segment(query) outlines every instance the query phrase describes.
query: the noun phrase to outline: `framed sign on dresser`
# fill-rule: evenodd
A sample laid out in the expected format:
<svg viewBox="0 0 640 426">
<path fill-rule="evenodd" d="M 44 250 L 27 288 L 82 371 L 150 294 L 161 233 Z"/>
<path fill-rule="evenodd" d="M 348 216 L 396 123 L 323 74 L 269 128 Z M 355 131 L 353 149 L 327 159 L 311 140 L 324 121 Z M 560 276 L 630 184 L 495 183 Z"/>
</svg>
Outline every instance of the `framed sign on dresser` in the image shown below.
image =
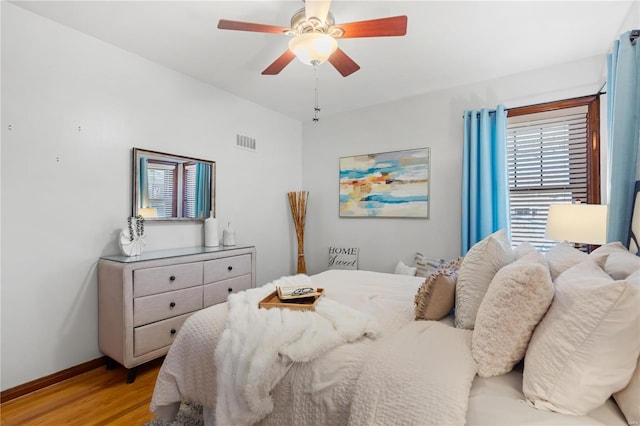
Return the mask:
<svg viewBox="0 0 640 426">
<path fill-rule="evenodd" d="M 256 252 L 253 246 L 198 247 L 149 252 L 136 257 L 116 256 L 105 256 L 100 258 L 98 266 L 99 322 L 99 347 L 101 352 L 109 358 L 109 365 L 118 362 L 129 370 L 127 382 L 131 384 L 135 379 L 137 366 L 166 354 L 182 324 L 192 313 L 216 304 L 225 302 L 229 294 L 255 287 L 256 283 Z"/>
</svg>

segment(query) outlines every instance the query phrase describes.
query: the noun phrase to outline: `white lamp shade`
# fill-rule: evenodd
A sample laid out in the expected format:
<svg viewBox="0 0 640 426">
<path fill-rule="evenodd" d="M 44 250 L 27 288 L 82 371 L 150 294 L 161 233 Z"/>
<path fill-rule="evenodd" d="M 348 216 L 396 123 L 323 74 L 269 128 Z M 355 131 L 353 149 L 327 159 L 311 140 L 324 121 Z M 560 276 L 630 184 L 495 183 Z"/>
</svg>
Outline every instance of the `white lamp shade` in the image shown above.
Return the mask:
<svg viewBox="0 0 640 426">
<path fill-rule="evenodd" d="M 322 33 L 304 33 L 296 36 L 289 41 L 289 48 L 296 56 L 300 61 L 308 65 L 316 65 L 324 62 L 337 50 L 337 41 L 330 35 Z"/>
<path fill-rule="evenodd" d="M 606 243 L 607 210 L 607 205 L 585 204 L 551 204 L 549 210 L 547 221 L 546 234 L 546 238 L 554 240 L 588 244 L 602 244 Z"/>
<path fill-rule="evenodd" d="M 138 211 L 139 215 L 143 216 L 145 218 L 156 218 L 157 216 L 157 208 L 152 208 L 149 207 L 145 208 L 139 208 Z"/>
</svg>

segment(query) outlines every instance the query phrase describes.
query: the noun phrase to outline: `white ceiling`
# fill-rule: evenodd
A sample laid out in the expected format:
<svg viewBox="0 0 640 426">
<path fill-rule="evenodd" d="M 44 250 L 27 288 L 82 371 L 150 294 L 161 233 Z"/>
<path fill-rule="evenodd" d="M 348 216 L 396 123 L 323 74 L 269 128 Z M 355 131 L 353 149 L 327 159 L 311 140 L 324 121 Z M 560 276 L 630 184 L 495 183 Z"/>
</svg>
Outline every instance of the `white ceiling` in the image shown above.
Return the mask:
<svg viewBox="0 0 640 426">
<path fill-rule="evenodd" d="M 408 15 L 408 31 L 405 37 L 343 39 L 338 44 L 362 68 L 347 78 L 343 77 L 328 63 L 318 66 L 319 104 L 324 116 L 441 89 L 518 73 L 524 71 L 606 54 L 619 34 L 632 9 L 634 1 L 400 1 L 359 1 L 333 0 L 331 8 L 336 24 L 399 15 Z M 218 20 L 225 19 L 288 26 L 293 13 L 304 5 L 301 0 L 225 1 L 34 1 L 12 1 L 22 7 L 175 70 L 302 121 L 310 120 L 313 115 L 316 75 L 313 68 L 294 60 L 277 76 L 262 76 L 260 72 L 287 49 L 288 36 L 216 29 Z"/>
</svg>

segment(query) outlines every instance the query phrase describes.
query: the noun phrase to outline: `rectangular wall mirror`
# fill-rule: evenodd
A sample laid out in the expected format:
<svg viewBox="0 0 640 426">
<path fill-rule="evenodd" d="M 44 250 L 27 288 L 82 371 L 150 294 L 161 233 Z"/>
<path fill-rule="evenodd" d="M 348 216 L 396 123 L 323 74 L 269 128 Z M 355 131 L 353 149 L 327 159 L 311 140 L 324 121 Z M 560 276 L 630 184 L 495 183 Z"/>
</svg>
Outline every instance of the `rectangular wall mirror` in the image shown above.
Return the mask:
<svg viewBox="0 0 640 426">
<path fill-rule="evenodd" d="M 201 221 L 207 218 L 215 206 L 215 162 L 211 161 L 141 149 L 133 147 L 133 207 L 132 212 L 133 216 L 142 215 L 147 220 L 197 220 Z"/>
</svg>

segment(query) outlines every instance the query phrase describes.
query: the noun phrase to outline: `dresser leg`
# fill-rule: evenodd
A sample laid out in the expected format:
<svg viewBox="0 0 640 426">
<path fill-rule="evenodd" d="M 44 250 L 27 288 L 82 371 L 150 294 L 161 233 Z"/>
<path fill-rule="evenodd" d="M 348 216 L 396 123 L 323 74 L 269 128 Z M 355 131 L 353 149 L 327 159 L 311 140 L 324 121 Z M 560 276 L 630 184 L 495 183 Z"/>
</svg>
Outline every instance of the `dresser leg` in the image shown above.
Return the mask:
<svg viewBox="0 0 640 426">
<path fill-rule="evenodd" d="M 106 357 L 106 370 L 111 370 L 115 368 L 116 367 L 116 363 L 115 362 L 112 358 L 108 357 Z"/>
<path fill-rule="evenodd" d="M 132 367 L 134 368 L 129 369 L 127 378 L 126 383 L 129 384 L 133 383 L 135 381 L 137 373 L 137 367 Z"/>
</svg>

